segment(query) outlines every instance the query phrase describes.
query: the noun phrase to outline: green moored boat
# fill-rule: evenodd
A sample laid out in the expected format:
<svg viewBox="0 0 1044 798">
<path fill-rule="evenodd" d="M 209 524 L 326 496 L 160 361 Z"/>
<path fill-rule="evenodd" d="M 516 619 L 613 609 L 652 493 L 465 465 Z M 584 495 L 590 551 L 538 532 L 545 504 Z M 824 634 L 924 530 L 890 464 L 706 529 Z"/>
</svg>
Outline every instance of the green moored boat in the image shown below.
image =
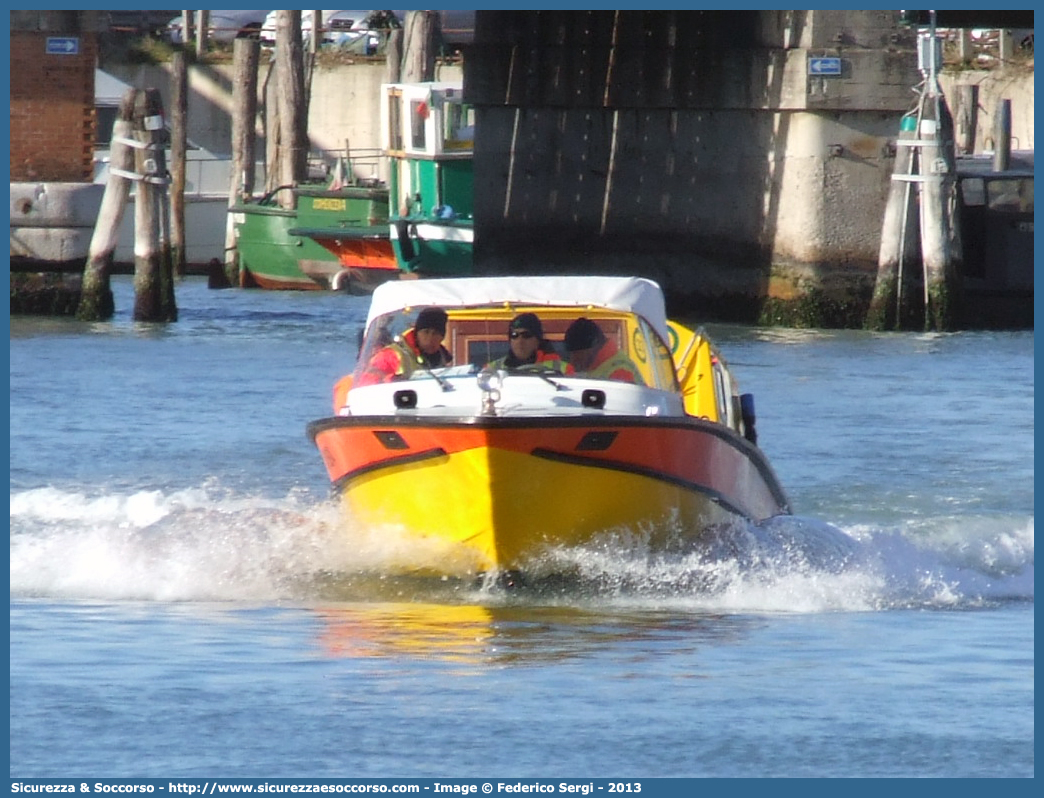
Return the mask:
<svg viewBox="0 0 1044 798">
<path fill-rule="evenodd" d="M 382 185 L 352 185 L 341 186 L 300 186 L 292 188 L 295 207 L 287 210 L 277 204 L 278 188 L 255 201 L 237 203 L 231 210 L 236 236 L 241 286 L 269 289 L 306 290 L 354 287 L 377 282 L 364 273 L 371 268 L 395 277 L 397 270 L 389 241 L 388 222 L 388 189 Z"/>
<path fill-rule="evenodd" d="M 241 285 L 275 289 L 347 289 L 365 293 L 383 281 L 400 277 L 440 277 L 470 275 L 473 271 L 473 162 L 474 110 L 463 101 L 461 82 L 386 83 L 381 96 L 383 153 L 389 172 L 387 186 L 374 180 L 343 183 L 344 163 L 340 163 L 329 186 L 293 186 L 294 209 L 279 207 L 276 189 L 256 201 L 239 202 L 230 210 L 235 226 Z"/>
<path fill-rule="evenodd" d="M 423 277 L 461 276 L 473 274 L 473 163 L 474 111 L 464 100 L 460 81 L 386 84 L 382 93 L 383 145 L 389 160 L 390 235 L 398 265 L 402 272 Z"/>
</svg>

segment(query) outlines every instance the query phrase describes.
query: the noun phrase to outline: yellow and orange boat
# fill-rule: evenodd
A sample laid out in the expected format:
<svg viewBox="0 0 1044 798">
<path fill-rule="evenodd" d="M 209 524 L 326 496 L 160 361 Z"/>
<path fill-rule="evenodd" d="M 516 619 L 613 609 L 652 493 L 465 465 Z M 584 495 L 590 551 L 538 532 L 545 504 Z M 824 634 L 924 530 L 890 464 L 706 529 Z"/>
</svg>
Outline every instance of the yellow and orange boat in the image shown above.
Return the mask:
<svg viewBox="0 0 1044 798">
<path fill-rule="evenodd" d="M 704 333 L 667 320 L 661 287 L 649 279 L 623 277 L 553 276 L 438 279 L 384 283 L 374 290 L 356 373 L 341 380 L 334 392 L 334 415 L 308 424 L 308 433 L 319 449 L 335 490 L 342 496 L 349 523 L 394 534 L 417 547 L 416 570 L 455 576 L 536 569 L 549 549 L 597 544 L 602 534 L 629 530 L 660 544 L 697 539 L 709 529 L 739 518 L 757 522 L 790 512 L 788 499 L 755 439 L 752 398 L 740 394 L 724 359 Z M 594 321 L 636 367 L 640 383 L 613 381 L 538 369 L 493 369 L 488 364 L 506 354 L 508 322 L 523 311 L 537 313 L 547 339 L 560 350 L 568 324 L 582 315 Z M 409 330 L 420 308 L 438 305 L 449 315 L 444 343 L 454 357 L 451 367 L 413 372 L 409 379 L 362 386 L 355 380 L 376 350 Z"/>
</svg>

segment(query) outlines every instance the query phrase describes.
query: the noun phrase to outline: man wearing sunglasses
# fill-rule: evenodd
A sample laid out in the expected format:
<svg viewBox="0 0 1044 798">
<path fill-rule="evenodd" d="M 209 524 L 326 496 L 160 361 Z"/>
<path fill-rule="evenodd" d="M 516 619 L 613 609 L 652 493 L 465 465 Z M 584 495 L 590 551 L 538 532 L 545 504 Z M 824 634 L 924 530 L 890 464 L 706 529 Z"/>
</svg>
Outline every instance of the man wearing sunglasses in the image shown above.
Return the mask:
<svg viewBox="0 0 1044 798">
<path fill-rule="evenodd" d="M 508 326 L 509 353 L 504 357 L 492 362 L 489 366 L 496 369 L 508 369 L 531 368 L 549 369 L 559 372 L 564 371 L 564 364 L 550 342 L 544 339 L 542 325 L 538 317 L 533 313 L 526 312 L 516 316 Z"/>
</svg>

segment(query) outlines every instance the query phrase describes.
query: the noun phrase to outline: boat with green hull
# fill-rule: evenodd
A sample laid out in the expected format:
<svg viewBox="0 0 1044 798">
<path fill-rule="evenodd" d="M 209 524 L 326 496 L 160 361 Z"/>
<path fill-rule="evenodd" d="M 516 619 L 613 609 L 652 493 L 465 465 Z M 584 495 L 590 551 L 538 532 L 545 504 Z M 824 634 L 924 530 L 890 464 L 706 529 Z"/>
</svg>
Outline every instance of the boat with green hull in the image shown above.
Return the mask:
<svg viewBox="0 0 1044 798">
<path fill-rule="evenodd" d="M 390 237 L 399 268 L 406 275 L 425 277 L 463 276 L 473 274 L 473 166 L 474 110 L 464 101 L 461 82 L 386 83 L 382 92 L 382 143 L 389 160 Z"/>
<path fill-rule="evenodd" d="M 387 161 L 388 181 L 355 179 L 350 157 L 338 163 L 329 185 L 279 188 L 254 201 L 240 202 L 231 209 L 236 235 L 241 285 L 275 289 L 343 289 L 364 294 L 386 280 L 399 278 L 463 276 L 473 274 L 473 162 L 474 110 L 464 102 L 461 82 L 386 83 L 381 94 L 382 156 Z M 282 208 L 277 201 L 280 190 L 293 192 L 294 208 Z M 344 172 L 354 176 L 345 184 Z"/>
<path fill-rule="evenodd" d="M 302 186 L 277 188 L 255 201 L 237 203 L 231 210 L 235 232 L 241 286 L 271 289 L 302 290 L 370 288 L 382 280 L 367 273 L 372 270 L 397 277 L 397 269 L 389 240 L 388 223 L 388 189 L 380 184 L 352 186 Z M 292 191 L 294 208 L 282 208 L 277 201 L 279 191 Z"/>
</svg>

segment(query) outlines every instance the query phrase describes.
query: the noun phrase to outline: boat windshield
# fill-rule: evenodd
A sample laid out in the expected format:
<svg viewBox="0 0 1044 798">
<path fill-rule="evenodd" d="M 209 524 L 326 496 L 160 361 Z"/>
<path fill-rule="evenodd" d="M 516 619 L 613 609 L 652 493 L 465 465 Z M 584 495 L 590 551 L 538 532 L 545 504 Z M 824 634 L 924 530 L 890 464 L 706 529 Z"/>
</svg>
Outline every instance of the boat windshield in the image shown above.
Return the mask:
<svg viewBox="0 0 1044 798">
<path fill-rule="evenodd" d="M 354 372 L 354 379 L 357 385 L 363 373 L 374 358 L 381 350 L 397 341 L 401 341 L 403 337 L 412 327 L 416 314 L 402 311 L 383 315 L 373 320 L 369 328 L 366 332 L 359 352 Z"/>
<path fill-rule="evenodd" d="M 501 306 L 491 307 L 450 309 L 446 334 L 442 342 L 452 355 L 451 369 L 435 369 L 440 376 L 457 376 L 476 373 L 491 364 L 501 363 L 510 351 L 508 329 L 512 319 L 524 312 L 535 313 L 540 319 L 544 336 L 544 350 L 561 359 L 560 367 L 549 366 L 549 370 L 561 373 L 571 359 L 565 345 L 566 332 L 579 315 L 576 307 Z M 599 352 L 603 361 L 613 360 L 606 367 L 572 375 L 580 378 L 623 379 L 674 393 L 679 389 L 670 348 L 644 319 L 630 313 L 589 308 L 582 312 L 597 325 L 608 343 L 605 350 Z M 355 369 L 355 385 L 362 385 L 361 375 L 382 349 L 397 342 L 400 346 L 414 324 L 419 309 L 409 308 L 386 313 L 373 319 L 361 347 Z"/>
</svg>

